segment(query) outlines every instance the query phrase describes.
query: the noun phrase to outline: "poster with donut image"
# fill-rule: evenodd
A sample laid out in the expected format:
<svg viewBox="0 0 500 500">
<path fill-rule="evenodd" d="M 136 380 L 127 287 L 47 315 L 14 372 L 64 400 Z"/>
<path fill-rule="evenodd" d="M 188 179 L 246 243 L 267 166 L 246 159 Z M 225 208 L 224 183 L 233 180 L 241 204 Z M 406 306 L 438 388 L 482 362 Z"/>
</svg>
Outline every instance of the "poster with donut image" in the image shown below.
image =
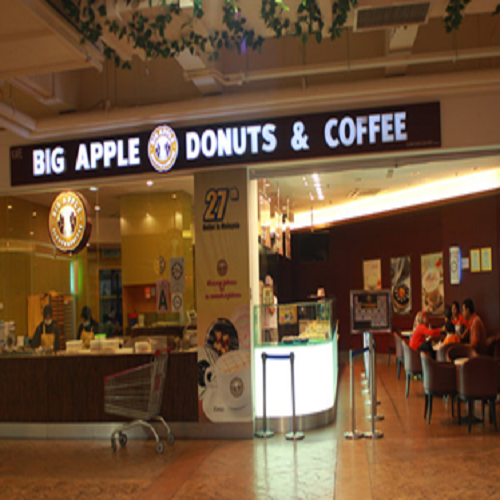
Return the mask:
<svg viewBox="0 0 500 500">
<path fill-rule="evenodd" d="M 412 315 L 411 275 L 411 265 L 410 256 L 404 256 L 400 257 L 391 258 L 390 266 L 391 272 L 391 294 L 394 314 L 405 315 Z"/>
<path fill-rule="evenodd" d="M 197 288 L 198 383 L 199 420 L 212 423 L 251 422 L 253 417 L 251 366 L 250 290 L 247 178 L 246 170 L 237 169 L 229 171 L 201 173 L 195 176 L 195 212 Z"/>
</svg>

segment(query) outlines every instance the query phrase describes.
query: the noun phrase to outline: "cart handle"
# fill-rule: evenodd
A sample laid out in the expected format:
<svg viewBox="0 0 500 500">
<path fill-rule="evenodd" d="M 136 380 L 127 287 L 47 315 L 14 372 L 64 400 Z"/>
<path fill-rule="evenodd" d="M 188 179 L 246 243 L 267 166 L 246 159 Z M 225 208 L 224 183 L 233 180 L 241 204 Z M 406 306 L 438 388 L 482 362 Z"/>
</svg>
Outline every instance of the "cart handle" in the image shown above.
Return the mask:
<svg viewBox="0 0 500 500">
<path fill-rule="evenodd" d="M 120 371 L 104 377 L 104 382 L 107 382 L 108 380 L 120 375 L 127 373 L 131 373 L 139 369 L 141 369 L 145 367 L 143 366 L 148 366 L 153 363 L 148 363 L 148 364 L 135 367 Z M 165 349 L 159 349 L 155 351 L 154 356 L 155 359 L 161 355 L 165 353 L 170 354 L 173 348 L 171 346 Z"/>
</svg>

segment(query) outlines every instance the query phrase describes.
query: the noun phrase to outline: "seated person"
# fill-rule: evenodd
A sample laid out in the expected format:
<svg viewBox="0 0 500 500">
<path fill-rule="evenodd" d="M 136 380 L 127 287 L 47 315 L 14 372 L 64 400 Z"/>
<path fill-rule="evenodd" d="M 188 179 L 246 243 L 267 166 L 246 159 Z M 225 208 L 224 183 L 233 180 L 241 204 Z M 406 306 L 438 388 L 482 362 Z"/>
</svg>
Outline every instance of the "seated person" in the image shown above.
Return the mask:
<svg viewBox="0 0 500 500">
<path fill-rule="evenodd" d="M 409 345 L 412 349 L 427 352 L 433 357 L 435 357 L 435 352 L 432 346 L 431 340 L 434 339 L 436 340 L 440 338 L 441 334 L 441 328 L 431 329 L 425 324 L 426 318 L 426 313 L 422 311 L 417 313 L 415 320 L 416 327 L 414 330 L 410 340 Z"/>
<path fill-rule="evenodd" d="M 458 301 L 453 301 L 451 305 L 451 315 L 450 319 L 454 326 L 457 333 L 461 333 L 463 331 L 468 327 L 468 323 L 460 312 L 460 307 Z"/>
<path fill-rule="evenodd" d="M 31 346 L 34 348 L 42 347 L 47 348 L 53 348 L 55 351 L 60 349 L 60 339 L 56 323 L 53 322 L 52 315 L 52 307 L 48 305 L 44 307 L 43 314 L 43 320 L 37 327 L 31 341 Z"/>
<path fill-rule="evenodd" d="M 460 337 L 458 333 L 456 333 L 455 326 L 451 320 L 445 324 L 446 337 L 443 342 L 442 345 L 444 346 L 450 344 L 456 343 L 460 343 Z"/>
<path fill-rule="evenodd" d="M 82 340 L 84 347 L 89 348 L 90 346 L 90 341 L 94 339 L 96 333 L 99 333 L 99 325 L 92 317 L 90 308 L 87 306 L 83 306 L 81 314 L 81 322 L 79 326 L 77 336 L 78 340 Z"/>
<path fill-rule="evenodd" d="M 462 309 L 465 320 L 469 322 L 469 327 L 461 337 L 462 341 L 469 340 L 470 345 L 476 350 L 478 354 L 486 353 L 487 335 L 484 324 L 479 316 L 476 314 L 474 305 L 472 299 L 465 299 L 462 305 Z"/>
</svg>

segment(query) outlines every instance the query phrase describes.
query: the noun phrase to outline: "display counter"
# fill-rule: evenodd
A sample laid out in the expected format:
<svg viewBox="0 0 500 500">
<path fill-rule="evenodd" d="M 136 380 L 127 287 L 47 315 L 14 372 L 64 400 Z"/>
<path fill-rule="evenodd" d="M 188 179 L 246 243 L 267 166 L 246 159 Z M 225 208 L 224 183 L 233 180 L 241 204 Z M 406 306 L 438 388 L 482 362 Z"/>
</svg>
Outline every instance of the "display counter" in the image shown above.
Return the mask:
<svg viewBox="0 0 500 500">
<path fill-rule="evenodd" d="M 314 302 L 282 305 L 278 306 L 278 340 L 273 342 L 265 342 L 270 336 L 265 327 L 271 324 L 265 317 L 265 306 L 256 308 L 255 318 L 254 381 L 254 404 L 257 429 L 262 426 L 263 407 L 263 363 L 262 354 L 273 355 L 294 355 L 295 404 L 298 430 L 305 430 L 323 426 L 333 422 L 335 417 L 338 369 L 337 330 L 335 318 L 331 316 L 331 305 L 327 302 Z M 292 413 L 291 380 L 290 360 L 285 359 L 268 359 L 266 363 L 266 410 L 270 428 L 278 432 L 289 431 Z"/>
<path fill-rule="evenodd" d="M 0 422 L 33 423 L 81 423 L 117 421 L 122 419 L 104 413 L 104 388 L 103 381 L 105 376 L 150 362 L 153 356 L 146 354 L 127 354 L 107 355 L 103 354 L 32 356 L 18 355 L 0 355 L 0 372 L 2 379 L 2 388 L 0 392 Z M 197 371 L 197 352 L 180 352 L 170 354 L 168 366 L 161 414 L 168 422 L 198 422 Z"/>
</svg>

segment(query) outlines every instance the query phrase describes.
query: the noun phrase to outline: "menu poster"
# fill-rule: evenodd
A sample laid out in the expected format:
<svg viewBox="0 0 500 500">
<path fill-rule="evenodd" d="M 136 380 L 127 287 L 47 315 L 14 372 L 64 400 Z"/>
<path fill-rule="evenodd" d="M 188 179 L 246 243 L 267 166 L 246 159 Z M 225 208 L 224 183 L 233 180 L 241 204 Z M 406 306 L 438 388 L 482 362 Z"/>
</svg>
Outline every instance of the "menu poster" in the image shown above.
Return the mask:
<svg viewBox="0 0 500 500">
<path fill-rule="evenodd" d="M 443 258 L 443 252 L 438 253 L 422 255 L 421 260 L 422 292 L 422 310 L 427 312 L 436 313 L 444 313 L 444 281 Z"/>
<path fill-rule="evenodd" d="M 275 247 L 276 251 L 279 255 L 283 256 L 283 230 L 281 226 L 277 226 L 279 227 L 276 227 L 275 236 Z"/>
<path fill-rule="evenodd" d="M 380 290 L 382 281 L 381 280 L 381 262 L 379 258 L 375 260 L 367 260 L 363 261 L 364 290 Z"/>
<path fill-rule="evenodd" d="M 198 310 L 197 324 L 198 336 L 198 380 L 199 420 L 220 423 L 242 422 L 252 424 L 253 409 L 252 405 L 250 311 L 250 294 L 248 208 L 248 181 L 246 169 L 232 169 L 224 171 L 203 172 L 195 174 L 194 208 L 195 212 L 197 286 L 196 291 Z"/>
<path fill-rule="evenodd" d="M 411 265 L 410 256 L 405 256 L 403 257 L 399 257 L 391 258 L 391 262 L 390 266 L 391 272 L 391 291 L 393 311 L 395 314 L 406 315 L 411 314 L 412 309 L 411 292 Z"/>
</svg>

